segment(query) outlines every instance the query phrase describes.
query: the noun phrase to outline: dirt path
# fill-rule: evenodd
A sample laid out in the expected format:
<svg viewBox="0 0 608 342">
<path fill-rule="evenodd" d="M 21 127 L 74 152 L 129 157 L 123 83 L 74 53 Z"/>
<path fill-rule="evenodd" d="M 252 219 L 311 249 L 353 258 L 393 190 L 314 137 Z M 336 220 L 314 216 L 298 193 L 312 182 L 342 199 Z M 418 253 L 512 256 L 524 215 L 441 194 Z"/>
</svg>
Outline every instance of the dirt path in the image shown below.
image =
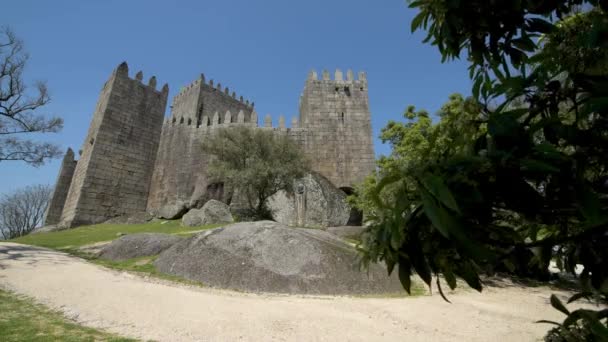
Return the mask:
<svg viewBox="0 0 608 342">
<path fill-rule="evenodd" d="M 438 296 L 426 296 L 414 298 L 384 298 L 366 299 L 358 298 L 254 295 L 174 285 L 106 269 L 58 252 L 40 248 L 8 243 L 0 243 L 0 286 L 31 297 L 51 307 L 65 312 L 67 316 L 85 325 L 103 329 L 126 336 L 163 341 L 215 341 L 238 340 L 263 341 L 372 341 L 377 340 L 442 341 L 531 341 L 540 339 L 549 327 L 533 322 L 540 319 L 563 319 L 547 303 L 552 291 L 546 288 L 522 288 L 515 286 L 486 289 L 482 295 L 468 290 L 450 296 L 453 304 L 444 303 Z"/>
</svg>

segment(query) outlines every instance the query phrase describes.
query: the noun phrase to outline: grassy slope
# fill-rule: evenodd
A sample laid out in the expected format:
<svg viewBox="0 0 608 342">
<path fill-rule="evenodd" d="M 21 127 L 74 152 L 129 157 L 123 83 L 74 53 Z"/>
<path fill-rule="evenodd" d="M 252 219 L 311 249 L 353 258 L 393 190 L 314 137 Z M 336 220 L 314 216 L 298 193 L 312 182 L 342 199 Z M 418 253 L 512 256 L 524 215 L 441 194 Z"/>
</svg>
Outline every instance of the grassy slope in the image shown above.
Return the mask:
<svg viewBox="0 0 608 342">
<path fill-rule="evenodd" d="M 80 227 L 61 231 L 33 234 L 11 240 L 13 242 L 39 246 L 55 249 L 71 249 L 99 242 L 114 240 L 122 234 L 129 234 L 149 232 L 152 233 L 182 234 L 187 234 L 202 230 L 221 226 L 219 225 L 210 225 L 198 227 L 182 227 L 179 220 L 171 221 L 159 221 L 142 224 L 126 225 L 128 224 L 100 224 Z"/>
<path fill-rule="evenodd" d="M 163 274 L 157 271 L 152 263 L 157 256 L 132 259 L 118 262 L 98 259 L 78 249 L 79 247 L 99 242 L 110 241 L 116 239 L 121 235 L 147 232 L 183 235 L 191 235 L 196 232 L 221 226 L 222 225 L 211 225 L 196 227 L 181 227 L 181 219 L 171 221 L 159 221 L 133 225 L 121 224 L 100 224 L 81 227 L 67 230 L 45 233 L 34 234 L 11 240 L 13 242 L 39 246 L 63 251 L 86 259 L 91 262 L 113 269 L 137 273 L 181 283 L 200 286 L 204 284 L 187 280 L 182 278 Z M 414 282 L 412 286 L 412 296 L 420 295 L 428 292 L 421 282 Z M 373 295 L 360 297 L 396 297 L 409 296 L 404 292 L 391 295 Z M 345 241 L 354 246 L 358 243 L 354 239 Z"/>
<path fill-rule="evenodd" d="M 172 221 L 159 221 L 142 224 L 100 224 L 80 227 L 61 231 L 33 234 L 10 240 L 12 242 L 33 245 L 55 249 L 83 258 L 91 262 L 113 269 L 137 273 L 163 279 L 191 285 L 202 285 L 201 283 L 192 281 L 158 272 L 152 263 L 157 256 L 131 259 L 119 262 L 99 259 L 88 253 L 81 251 L 79 247 L 96 243 L 114 240 L 122 235 L 138 233 L 163 233 L 184 236 L 192 235 L 202 230 L 210 229 L 221 226 L 220 224 L 195 227 L 181 227 L 181 219 Z"/>
<path fill-rule="evenodd" d="M 24 297 L 16 295 L 12 293 L 0 290 L 0 341 L 100 341 L 136 341 L 136 340 L 121 338 L 118 336 L 100 331 L 95 329 L 84 327 L 66 320 L 61 313 L 53 311 Z"/>
</svg>

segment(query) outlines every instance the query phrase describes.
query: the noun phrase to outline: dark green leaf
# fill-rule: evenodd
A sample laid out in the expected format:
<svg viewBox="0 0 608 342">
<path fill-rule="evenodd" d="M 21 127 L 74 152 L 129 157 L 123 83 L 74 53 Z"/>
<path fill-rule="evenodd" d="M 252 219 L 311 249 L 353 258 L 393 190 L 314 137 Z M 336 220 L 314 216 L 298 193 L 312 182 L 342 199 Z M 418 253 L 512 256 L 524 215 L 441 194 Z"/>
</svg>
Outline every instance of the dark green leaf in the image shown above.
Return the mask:
<svg viewBox="0 0 608 342">
<path fill-rule="evenodd" d="M 471 263 L 465 262 L 458 267 L 454 272 L 463 279 L 471 288 L 475 289 L 480 292 L 482 291 L 482 287 L 481 282 L 477 273 Z"/>
<path fill-rule="evenodd" d="M 480 95 L 480 91 L 481 85 L 483 81 L 483 77 L 478 76 L 475 80 L 475 81 L 472 88 L 472 92 L 473 96 L 475 99 L 479 99 Z"/>
<path fill-rule="evenodd" d="M 531 18 L 527 19 L 527 26 L 529 31 L 542 33 L 543 34 L 547 34 L 552 32 L 555 28 L 555 26 L 549 22 L 539 18 Z"/>
<path fill-rule="evenodd" d="M 387 267 L 387 271 L 389 276 L 391 275 L 394 269 L 395 264 L 396 264 L 394 260 L 391 258 L 387 258 L 385 261 Z"/>
<path fill-rule="evenodd" d="M 491 259 L 495 256 L 482 245 L 473 241 L 468 237 L 460 223 L 453 215 L 435 201 L 429 192 L 422 186 L 419 190 L 423 203 L 423 211 L 434 227 L 446 238 L 453 238 L 464 253 L 476 260 L 487 260 Z"/>
<path fill-rule="evenodd" d="M 523 38 L 519 38 L 512 40 L 512 44 L 516 47 L 522 50 L 530 52 L 534 51 L 536 49 L 536 45 L 530 38 L 526 37 L 525 38 L 521 37 Z"/>
<path fill-rule="evenodd" d="M 411 265 L 406 259 L 402 258 L 400 258 L 399 263 L 399 271 L 398 273 L 399 279 L 403 288 L 405 289 L 408 294 L 411 294 L 411 278 L 410 280 L 411 272 Z"/>
<path fill-rule="evenodd" d="M 413 18 L 413 19 L 411 23 L 411 32 L 413 32 L 417 30 L 420 27 L 424 20 L 427 14 L 423 11 L 419 13 Z"/>
<path fill-rule="evenodd" d="M 517 136 L 517 132 L 519 128 L 519 124 L 516 119 L 513 115 L 503 115 L 498 113 L 494 113 L 490 118 L 488 122 L 488 131 L 492 136 L 496 137 L 503 136 L 512 137 Z"/>
<path fill-rule="evenodd" d="M 420 180 L 423 185 L 437 200 L 448 208 L 453 210 L 458 213 L 460 212 L 457 203 L 450 190 L 443 181 L 441 177 L 433 174 L 427 173 L 422 176 Z"/>
<path fill-rule="evenodd" d="M 438 288 L 438 290 L 441 296 L 446 302 L 451 303 L 444 294 L 441 286 L 440 279 L 437 275 L 436 279 L 436 283 Z"/>
<path fill-rule="evenodd" d="M 421 278 L 429 287 L 431 286 L 432 276 L 430 268 L 428 264 L 425 256 L 418 242 L 412 244 L 413 246 L 409 249 L 408 254 L 410 258 L 411 264 L 416 272 Z"/>
<path fill-rule="evenodd" d="M 520 160 L 521 169 L 525 171 L 539 172 L 548 173 L 559 173 L 560 171 L 559 167 L 554 166 L 542 161 L 531 159 L 525 158 Z"/>
<path fill-rule="evenodd" d="M 408 7 L 411 8 L 419 7 L 420 6 L 426 2 L 423 0 L 418 0 L 416 1 L 412 1 L 409 5 Z"/>
<path fill-rule="evenodd" d="M 592 294 L 593 293 L 587 292 L 581 292 L 575 294 L 569 298 L 567 303 L 569 304 L 573 302 L 579 300 L 577 299 L 584 298 L 589 299 Z"/>
<path fill-rule="evenodd" d="M 571 314 L 570 313 L 561 301 L 553 293 L 550 298 L 551 305 L 556 309 L 567 315 Z"/>
<path fill-rule="evenodd" d="M 451 289 L 453 290 L 455 289 L 457 285 L 457 281 L 455 276 L 453 272 L 449 269 L 444 269 L 442 273 L 443 273 L 445 279 Z"/>
<path fill-rule="evenodd" d="M 599 196 L 589 187 L 582 187 L 577 191 L 579 211 L 580 211 L 587 221 L 588 224 L 592 225 L 601 222 L 606 219 L 602 214 L 602 208 Z"/>
</svg>

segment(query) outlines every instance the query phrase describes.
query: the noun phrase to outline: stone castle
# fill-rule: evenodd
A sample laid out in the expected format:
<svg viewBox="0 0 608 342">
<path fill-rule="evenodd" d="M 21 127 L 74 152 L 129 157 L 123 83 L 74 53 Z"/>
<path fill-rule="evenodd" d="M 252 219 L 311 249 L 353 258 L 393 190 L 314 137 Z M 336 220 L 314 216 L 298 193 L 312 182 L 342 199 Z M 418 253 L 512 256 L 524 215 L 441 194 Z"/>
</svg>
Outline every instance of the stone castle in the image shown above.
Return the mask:
<svg viewBox="0 0 608 342">
<path fill-rule="evenodd" d="M 89 130 L 77 161 L 72 150 L 68 149 L 62 163 L 54 192 L 47 210 L 45 224 L 69 227 L 102 222 L 114 217 L 142 212 L 155 212 L 164 205 L 179 202 L 194 202 L 211 191 L 213 186 L 205 173 L 209 158 L 202 151 L 202 141 L 218 128 L 244 125 L 287 135 L 297 142 L 310 161 L 311 168 L 347 192 L 375 168 L 366 75 L 362 71 L 356 78 L 350 69 L 345 76 L 339 69 L 332 80 L 327 70 L 319 77 L 314 71 L 310 72 L 300 99 L 299 118 L 292 118 L 291 127 L 286 128 L 284 116 L 280 118 L 277 127 L 273 127 L 271 116 L 267 115 L 260 127 L 253 102 L 246 101 L 219 83 L 214 84 L 213 80 L 206 81 L 203 75 L 184 88 L 173 99 L 170 118 L 164 119 L 169 89 L 166 83 L 160 90 L 156 89 L 156 77 L 150 78 L 148 84 L 142 83 L 143 75 L 141 71 L 136 74 L 134 79 L 130 78 L 127 63 L 122 63 L 113 72 L 101 91 Z"/>
</svg>

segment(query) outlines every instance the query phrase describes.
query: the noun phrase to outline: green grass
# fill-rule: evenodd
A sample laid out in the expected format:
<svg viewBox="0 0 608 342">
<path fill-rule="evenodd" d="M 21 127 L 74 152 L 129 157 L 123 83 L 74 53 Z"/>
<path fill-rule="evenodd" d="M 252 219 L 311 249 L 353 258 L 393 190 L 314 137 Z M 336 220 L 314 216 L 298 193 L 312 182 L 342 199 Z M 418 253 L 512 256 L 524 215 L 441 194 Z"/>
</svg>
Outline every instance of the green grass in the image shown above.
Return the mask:
<svg viewBox="0 0 608 342">
<path fill-rule="evenodd" d="M 180 219 L 170 221 L 158 221 L 141 224 L 100 224 L 80 227 L 61 231 L 33 234 L 11 240 L 13 242 L 63 250 L 76 248 L 94 243 L 114 240 L 122 234 L 147 233 L 158 233 L 177 234 L 181 236 L 187 235 L 191 235 L 198 231 L 217 227 L 221 225 L 209 225 L 197 227 L 182 227 Z"/>
<path fill-rule="evenodd" d="M 143 257 L 119 261 L 114 261 L 91 258 L 84 255 L 80 255 L 89 261 L 96 264 L 109 268 L 153 277 L 188 285 L 200 286 L 204 286 L 202 282 L 193 281 L 180 277 L 159 272 L 154 265 L 154 261 L 159 256 Z"/>
<path fill-rule="evenodd" d="M 90 254 L 79 249 L 80 247 L 100 242 L 110 241 L 118 238 L 122 235 L 138 233 L 163 233 L 188 237 L 202 230 L 215 228 L 221 226 L 220 224 L 191 227 L 181 227 L 181 220 L 173 220 L 171 221 L 158 221 L 141 224 L 100 224 L 59 231 L 29 235 L 11 240 L 13 242 L 55 249 L 83 258 L 90 262 L 109 268 L 117 270 L 131 272 L 190 285 L 202 286 L 202 283 L 187 280 L 183 278 L 169 275 L 157 271 L 153 264 L 156 256 L 131 259 L 119 262 L 99 259 Z"/>
<path fill-rule="evenodd" d="M 31 299 L 11 293 L 0 289 L 0 341 L 38 341 L 42 342 L 53 341 L 66 341 L 70 342 L 83 341 L 137 341 L 133 339 L 128 339 L 94 329 L 82 326 L 69 321 L 59 312 L 53 311 L 39 304 L 34 303 Z"/>
</svg>

